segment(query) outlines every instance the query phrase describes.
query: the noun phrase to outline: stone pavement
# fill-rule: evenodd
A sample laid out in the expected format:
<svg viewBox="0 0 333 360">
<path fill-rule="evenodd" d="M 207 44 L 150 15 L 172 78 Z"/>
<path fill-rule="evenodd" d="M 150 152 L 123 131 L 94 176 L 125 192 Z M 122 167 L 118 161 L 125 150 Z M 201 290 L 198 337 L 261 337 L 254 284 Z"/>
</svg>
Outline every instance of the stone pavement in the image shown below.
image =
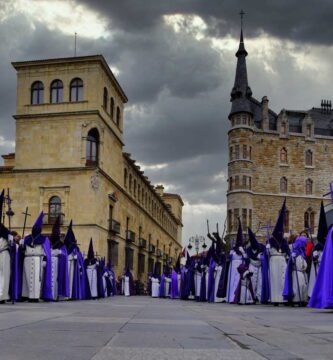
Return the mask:
<svg viewBox="0 0 333 360">
<path fill-rule="evenodd" d="M 244 359 L 249 360 L 272 359 L 317 359 L 333 359 L 333 311 L 319 311 L 303 308 L 294 308 L 263 306 L 242 306 L 223 304 L 213 304 L 166 300 L 146 297 L 135 297 L 127 298 L 120 296 L 110 299 L 91 301 L 29 304 L 0 305 L 0 360 L 33 359 L 81 359 L 103 359 L 140 360 L 189 359 L 193 360 L 206 359 Z"/>
</svg>

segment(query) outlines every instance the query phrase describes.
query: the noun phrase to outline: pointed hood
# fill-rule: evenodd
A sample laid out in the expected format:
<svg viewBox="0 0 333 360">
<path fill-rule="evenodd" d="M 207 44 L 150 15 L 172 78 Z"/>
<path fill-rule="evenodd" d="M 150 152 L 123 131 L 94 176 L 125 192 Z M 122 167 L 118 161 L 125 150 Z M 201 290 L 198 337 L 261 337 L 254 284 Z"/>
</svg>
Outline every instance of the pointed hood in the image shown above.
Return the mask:
<svg viewBox="0 0 333 360">
<path fill-rule="evenodd" d="M 59 215 L 56 219 L 54 224 L 53 224 L 51 236 L 50 235 L 50 239 L 52 246 L 52 247 L 56 247 L 59 245 L 60 245 L 61 240 L 60 239 L 61 233 L 60 228 L 61 224 L 60 217 Z"/>
<path fill-rule="evenodd" d="M 328 229 L 325 211 L 323 201 L 321 203 L 320 214 L 319 219 L 317 236 L 317 240 L 319 244 L 323 245 L 325 244 L 326 236 L 327 238 Z"/>
<path fill-rule="evenodd" d="M 286 200 L 285 198 L 277 220 L 275 227 L 272 233 L 272 237 L 279 243 L 280 247 L 282 243 L 284 238 L 284 226 L 286 214 Z"/>
<path fill-rule="evenodd" d="M 68 251 L 68 254 L 72 254 L 71 253 L 74 248 L 76 244 L 76 241 L 74 233 L 72 227 L 72 220 L 71 220 L 66 234 L 64 239 L 64 243 Z"/>
<path fill-rule="evenodd" d="M 41 211 L 34 224 L 34 226 L 38 226 L 38 227 L 42 228 L 43 223 L 44 213 L 45 212 Z"/>
<path fill-rule="evenodd" d="M 175 265 L 175 270 L 177 273 L 180 272 L 180 256 L 182 255 L 178 255 L 177 261 Z"/>
<path fill-rule="evenodd" d="M 32 228 L 32 237 L 36 239 L 40 234 L 41 236 L 43 221 L 44 214 L 42 210 L 41 212 L 37 218 Z"/>
<path fill-rule="evenodd" d="M 236 239 L 235 248 L 243 247 L 243 236 L 242 227 L 240 219 L 238 219 L 239 224 L 238 225 L 237 237 Z"/>
<path fill-rule="evenodd" d="M 91 237 L 89 245 L 88 252 L 87 256 L 88 260 L 94 260 L 95 258 L 93 246 L 93 241 Z"/>
<path fill-rule="evenodd" d="M 243 30 L 241 30 L 239 47 L 237 53 L 236 51 L 237 63 L 236 72 L 234 86 L 231 92 L 231 98 L 232 106 L 231 111 L 229 115 L 229 120 L 234 113 L 246 112 L 252 114 L 253 114 L 250 99 L 252 95 L 252 91 L 248 84 L 247 70 L 246 61 L 246 57 L 248 54 L 245 48 L 243 34 Z"/>
<path fill-rule="evenodd" d="M 259 244 L 258 240 L 257 240 L 255 235 L 251 229 L 252 228 L 248 227 L 248 235 L 250 243 L 252 249 L 256 251 L 257 250 L 259 249 Z"/>
<path fill-rule="evenodd" d="M 3 210 L 4 200 L 4 196 L 5 192 L 4 189 L 3 189 L 0 195 L 0 225 L 2 222 Z"/>
</svg>

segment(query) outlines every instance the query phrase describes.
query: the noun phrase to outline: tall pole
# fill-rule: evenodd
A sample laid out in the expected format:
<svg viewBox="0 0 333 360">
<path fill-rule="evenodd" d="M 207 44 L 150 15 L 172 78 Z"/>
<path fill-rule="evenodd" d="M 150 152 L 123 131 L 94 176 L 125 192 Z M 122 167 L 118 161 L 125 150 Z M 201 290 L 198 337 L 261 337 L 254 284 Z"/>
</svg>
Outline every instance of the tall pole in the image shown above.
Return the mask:
<svg viewBox="0 0 333 360">
<path fill-rule="evenodd" d="M 76 57 L 76 53 L 77 41 L 77 33 L 75 32 L 74 47 L 74 57 Z"/>
</svg>

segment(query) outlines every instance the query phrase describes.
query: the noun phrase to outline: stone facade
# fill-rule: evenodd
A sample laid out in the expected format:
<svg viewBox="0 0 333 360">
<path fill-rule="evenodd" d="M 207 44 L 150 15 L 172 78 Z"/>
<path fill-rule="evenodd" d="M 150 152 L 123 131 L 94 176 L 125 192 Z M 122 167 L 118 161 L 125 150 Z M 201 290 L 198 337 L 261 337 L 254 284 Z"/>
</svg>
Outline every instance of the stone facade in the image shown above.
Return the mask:
<svg viewBox="0 0 333 360">
<path fill-rule="evenodd" d="M 284 199 L 286 197 L 287 211 L 285 227 L 286 236 L 289 232 L 298 233 L 306 228 L 316 226 L 319 218 L 320 203 L 328 189 L 328 185 L 333 179 L 331 172 L 333 161 L 333 137 L 330 129 L 333 115 L 329 102 L 324 102 L 320 108 L 315 108 L 305 111 L 282 110 L 279 115 L 269 109 L 267 96 L 263 97 L 261 103 L 252 97 L 252 92 L 247 82 L 247 74 L 245 58 L 247 54 L 244 45 L 242 33 L 240 45 L 237 55 L 237 63 L 235 84 L 231 94 L 232 108 L 229 118 L 231 127 L 228 133 L 229 159 L 228 166 L 228 190 L 227 195 L 228 237 L 234 240 L 237 229 L 237 218 L 241 219 L 243 227 L 250 226 L 255 232 L 261 227 L 274 224 Z M 266 235 L 266 229 L 258 230 L 258 235 L 262 240 Z M 316 234 L 316 230 L 312 228 L 312 233 Z"/>
<path fill-rule="evenodd" d="M 182 211 L 183 202 L 178 194 L 164 195 L 162 186 L 155 188 L 127 153 L 123 153 L 123 113 L 127 98 L 103 57 L 93 56 L 13 63 L 17 76 L 16 141 L 16 154 L 3 155 L 5 165 L 0 168 L 0 188 L 9 188 L 15 214 L 12 218 L 12 229 L 21 233 L 24 221 L 23 211 L 27 205 L 32 216 L 28 218 L 26 234 L 30 231 L 33 221 L 42 209 L 45 213 L 44 233 L 50 233 L 56 214 L 62 214 L 62 233 L 66 232 L 68 223 L 72 218 L 74 232 L 82 251 L 87 252 L 89 240 L 93 238 L 95 251 L 100 255 L 112 260 L 117 274 L 121 274 L 126 264 L 131 266 L 135 278 L 147 279 L 148 267 L 157 262 L 161 268 L 165 263 L 174 264 L 181 249 Z M 62 86 L 54 86 L 55 80 L 61 80 Z M 72 79 L 80 79 L 75 84 Z"/>
</svg>

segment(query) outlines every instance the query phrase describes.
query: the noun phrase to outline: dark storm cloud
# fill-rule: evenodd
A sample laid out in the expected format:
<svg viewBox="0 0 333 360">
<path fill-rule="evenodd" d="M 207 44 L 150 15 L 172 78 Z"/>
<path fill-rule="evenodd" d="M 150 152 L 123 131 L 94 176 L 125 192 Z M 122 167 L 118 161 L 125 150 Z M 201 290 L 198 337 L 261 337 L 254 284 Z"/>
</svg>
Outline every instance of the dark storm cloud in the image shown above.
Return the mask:
<svg viewBox="0 0 333 360">
<path fill-rule="evenodd" d="M 80 1 L 108 16 L 112 19 L 111 26 L 124 29 L 129 32 L 142 31 L 149 31 L 160 23 L 162 16 L 178 13 L 183 14 L 195 14 L 204 18 L 210 26 L 210 32 L 222 36 L 228 33 L 238 34 L 239 24 L 238 12 L 243 8 L 247 14 L 245 23 L 248 36 L 256 36 L 262 29 L 270 34 L 280 38 L 323 44 L 332 44 L 333 32 L 332 26 L 333 2 L 329 0 L 314 1 L 310 0 L 272 0 L 268 1 L 258 0 L 247 1 L 243 0 L 175 0 L 165 1 L 147 0 L 143 1 L 133 0 L 112 1 L 96 0 Z"/>
</svg>

